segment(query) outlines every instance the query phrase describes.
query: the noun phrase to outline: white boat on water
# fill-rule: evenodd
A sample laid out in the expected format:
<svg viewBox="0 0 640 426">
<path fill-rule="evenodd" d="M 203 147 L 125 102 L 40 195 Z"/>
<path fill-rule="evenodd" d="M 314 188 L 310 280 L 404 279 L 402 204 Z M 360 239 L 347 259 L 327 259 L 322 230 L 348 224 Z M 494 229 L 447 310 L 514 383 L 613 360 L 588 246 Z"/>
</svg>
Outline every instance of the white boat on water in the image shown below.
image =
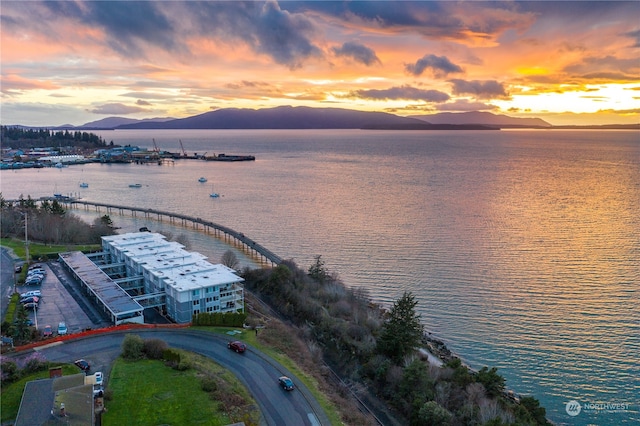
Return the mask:
<svg viewBox="0 0 640 426">
<path fill-rule="evenodd" d="M 207 182 L 207 179 L 205 177 L 201 177 L 197 180 L 201 183 L 203 183 Z"/>
<path fill-rule="evenodd" d="M 212 186 L 212 192 L 210 193 L 210 197 L 212 198 L 216 198 L 220 197 L 219 193 L 218 193 L 214 191 L 213 190 L 213 184 Z"/>
<path fill-rule="evenodd" d="M 132 188 L 141 188 L 142 186 L 142 184 L 138 183 L 134 183 L 136 184 L 129 184 L 129 187 Z"/>
</svg>

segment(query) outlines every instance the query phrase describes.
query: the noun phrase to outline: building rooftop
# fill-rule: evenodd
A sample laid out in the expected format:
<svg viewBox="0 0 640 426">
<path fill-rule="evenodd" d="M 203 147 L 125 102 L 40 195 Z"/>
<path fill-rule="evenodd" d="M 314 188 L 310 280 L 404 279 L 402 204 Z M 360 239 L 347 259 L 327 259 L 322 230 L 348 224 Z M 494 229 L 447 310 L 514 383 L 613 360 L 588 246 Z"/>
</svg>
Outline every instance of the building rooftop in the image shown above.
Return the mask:
<svg viewBox="0 0 640 426">
<path fill-rule="evenodd" d="M 103 237 L 111 246 L 123 252 L 135 262 L 139 264 L 149 273 L 164 280 L 165 284 L 174 288 L 178 291 L 192 290 L 212 286 L 236 283 L 244 280 L 236 274 L 234 270 L 221 264 L 213 264 L 206 260 L 205 256 L 199 253 L 186 251 L 182 245 L 176 242 L 170 242 L 166 240 L 164 235 L 150 232 L 139 232 L 126 234 Z"/>
<path fill-rule="evenodd" d="M 134 300 L 116 283 L 102 270 L 85 255 L 81 252 L 77 251 L 75 252 L 60 253 L 60 257 L 90 289 L 93 294 L 116 316 L 134 312 L 140 312 L 144 309 L 139 303 Z"/>
</svg>

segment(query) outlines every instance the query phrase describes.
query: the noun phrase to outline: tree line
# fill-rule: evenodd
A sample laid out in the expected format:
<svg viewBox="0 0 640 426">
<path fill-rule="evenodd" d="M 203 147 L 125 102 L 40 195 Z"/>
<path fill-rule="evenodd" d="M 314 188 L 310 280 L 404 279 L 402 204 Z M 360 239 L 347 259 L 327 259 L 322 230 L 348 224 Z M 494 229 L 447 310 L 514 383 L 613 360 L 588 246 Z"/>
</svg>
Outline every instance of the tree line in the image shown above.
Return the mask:
<svg viewBox="0 0 640 426">
<path fill-rule="evenodd" d="M 105 147 L 108 145 L 101 136 L 91 133 L 83 131 L 79 131 L 59 130 L 55 131 L 47 129 L 37 129 L 7 126 L 0 126 L 0 134 L 3 147 L 9 146 L 14 149 L 21 148 L 40 148 L 54 146 L 69 146 L 89 148 L 96 148 Z M 112 141 L 109 145 L 113 145 Z"/>
<path fill-rule="evenodd" d="M 0 192 L 0 235 L 4 237 L 24 239 L 26 230 L 28 240 L 49 244 L 100 244 L 102 235 L 113 235 L 115 231 L 112 221 L 108 215 L 96 218 L 92 224 L 88 224 L 79 217 L 68 212 L 58 200 L 43 200 L 38 203 L 29 196 L 25 198 L 21 195 L 16 202 L 6 201 Z"/>
</svg>

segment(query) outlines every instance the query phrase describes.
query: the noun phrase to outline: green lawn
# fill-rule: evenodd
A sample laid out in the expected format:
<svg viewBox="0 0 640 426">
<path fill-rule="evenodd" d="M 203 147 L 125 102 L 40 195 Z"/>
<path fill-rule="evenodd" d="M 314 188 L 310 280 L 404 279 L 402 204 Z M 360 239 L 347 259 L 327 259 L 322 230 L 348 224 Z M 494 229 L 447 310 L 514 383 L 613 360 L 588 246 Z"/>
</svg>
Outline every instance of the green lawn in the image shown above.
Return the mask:
<svg viewBox="0 0 640 426">
<path fill-rule="evenodd" d="M 192 354 L 194 367 L 186 371 L 177 371 L 156 360 L 127 361 L 119 359 L 114 363 L 108 382 L 107 394 L 112 396 L 104 402 L 108 411 L 102 415 L 103 425 L 121 425 L 125 424 L 136 425 L 227 425 L 240 420 L 250 420 L 251 417 L 241 418 L 252 410 L 255 424 L 257 424 L 258 412 L 252 409 L 255 405 L 249 394 L 235 377 L 209 359 Z M 224 389 L 225 394 L 232 394 L 237 396 L 232 407 L 216 398 L 217 393 L 209 393 L 202 390 L 200 379 L 205 376 L 214 377 L 220 390 Z"/>
<path fill-rule="evenodd" d="M 49 245 L 29 241 L 29 254 L 32 259 L 37 259 L 43 256 L 54 255 L 62 252 L 73 251 L 84 251 L 99 250 L 101 246 L 99 244 L 93 245 Z M 24 240 L 12 238 L 0 238 L 0 245 L 12 249 L 16 255 L 22 259 L 26 258 L 25 244 Z"/>
</svg>

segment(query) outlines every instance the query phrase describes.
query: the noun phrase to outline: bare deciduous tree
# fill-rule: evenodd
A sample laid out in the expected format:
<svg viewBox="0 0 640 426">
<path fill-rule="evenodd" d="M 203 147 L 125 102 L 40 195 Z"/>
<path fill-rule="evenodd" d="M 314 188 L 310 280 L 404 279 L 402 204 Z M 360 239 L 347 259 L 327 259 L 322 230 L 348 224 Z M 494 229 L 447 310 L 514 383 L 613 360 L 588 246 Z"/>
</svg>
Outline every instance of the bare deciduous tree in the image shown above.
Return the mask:
<svg viewBox="0 0 640 426">
<path fill-rule="evenodd" d="M 232 269 L 237 270 L 239 266 L 239 262 L 234 252 L 230 250 L 228 250 L 222 255 L 221 259 L 221 263 L 226 266 Z"/>
</svg>

